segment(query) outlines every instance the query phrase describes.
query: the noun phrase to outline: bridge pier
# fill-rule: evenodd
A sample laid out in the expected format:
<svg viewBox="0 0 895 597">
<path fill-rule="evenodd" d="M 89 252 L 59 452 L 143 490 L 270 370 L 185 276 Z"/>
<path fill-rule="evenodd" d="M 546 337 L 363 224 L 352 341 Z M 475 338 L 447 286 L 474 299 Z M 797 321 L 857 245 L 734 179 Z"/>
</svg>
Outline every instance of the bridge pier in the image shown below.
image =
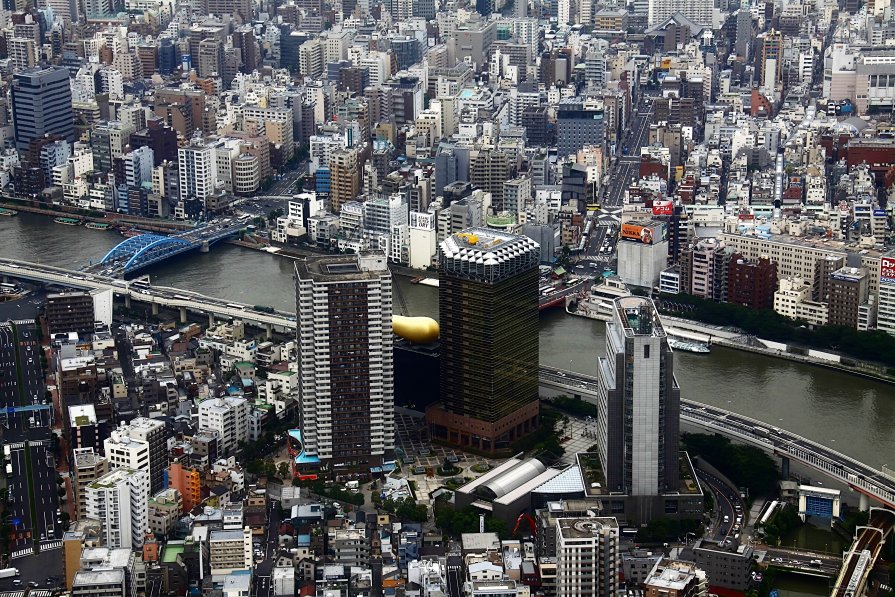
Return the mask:
<svg viewBox="0 0 895 597">
<path fill-rule="evenodd" d="M 788 480 L 790 475 L 790 459 L 787 457 L 781 457 L 781 475 L 784 480 Z"/>
<path fill-rule="evenodd" d="M 869 497 L 863 493 L 859 493 L 859 511 L 867 511 L 869 508 Z"/>
<path fill-rule="evenodd" d="M 126 308 L 129 309 L 131 308 L 131 299 L 130 295 L 125 295 L 124 299 L 124 303 Z"/>
<path fill-rule="evenodd" d="M 181 307 L 179 308 L 180 318 L 180 323 L 186 323 L 187 321 L 187 311 L 186 307 Z"/>
<path fill-rule="evenodd" d="M 210 313 L 208 315 L 208 327 L 213 327 L 215 323 L 214 314 Z"/>
<path fill-rule="evenodd" d="M 210 249 L 210 245 L 209 245 L 208 241 L 203 241 L 199 248 L 199 252 L 202 253 L 208 253 Z"/>
<path fill-rule="evenodd" d="M 159 315 L 159 304 L 154 302 L 152 303 L 151 304 L 151 312 L 153 316 L 155 316 Z"/>
<path fill-rule="evenodd" d="M 266 337 L 267 339 L 271 339 L 273 334 L 273 326 L 270 322 L 265 324 L 266 333 Z"/>
</svg>

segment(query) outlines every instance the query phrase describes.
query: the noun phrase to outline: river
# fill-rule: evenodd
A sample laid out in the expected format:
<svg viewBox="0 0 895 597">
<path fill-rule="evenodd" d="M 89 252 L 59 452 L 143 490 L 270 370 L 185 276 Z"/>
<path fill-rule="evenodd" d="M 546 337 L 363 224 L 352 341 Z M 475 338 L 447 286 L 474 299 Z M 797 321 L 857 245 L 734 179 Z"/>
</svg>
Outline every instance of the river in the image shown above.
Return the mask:
<svg viewBox="0 0 895 597">
<path fill-rule="evenodd" d="M 750 353 L 715 347 L 709 356 L 676 352 L 675 372 L 685 398 L 725 408 L 808 437 L 877 468 L 884 464 L 895 465 L 895 391 L 891 386 L 829 370 Z M 208 254 L 192 253 L 147 270 L 154 284 L 178 287 L 249 304 L 264 304 L 291 311 L 295 309 L 291 260 L 230 245 L 218 245 Z M 64 267 L 77 267 L 99 259 L 122 239 L 118 234 L 56 224 L 46 217 L 23 213 L 11 218 L 0 218 L 0 255 Z M 541 316 L 540 353 L 544 364 L 592 374 L 596 373 L 596 358 L 604 353 L 604 324 L 554 310 Z M 437 291 L 431 287 L 410 284 L 406 277 L 395 278 L 411 314 L 437 316 Z"/>
</svg>

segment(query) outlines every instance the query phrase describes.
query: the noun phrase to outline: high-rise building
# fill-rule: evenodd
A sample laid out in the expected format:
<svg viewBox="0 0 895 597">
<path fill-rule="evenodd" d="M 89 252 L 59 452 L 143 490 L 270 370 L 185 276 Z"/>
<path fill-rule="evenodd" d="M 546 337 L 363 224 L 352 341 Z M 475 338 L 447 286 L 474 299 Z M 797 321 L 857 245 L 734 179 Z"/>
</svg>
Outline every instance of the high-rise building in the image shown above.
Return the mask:
<svg viewBox="0 0 895 597">
<path fill-rule="evenodd" d="M 68 69 L 60 67 L 28 69 L 14 74 L 11 91 L 14 129 L 17 149 L 21 152 L 26 150 L 31 141 L 49 135 L 56 135 L 70 142 L 74 140 L 74 121 Z"/>
<path fill-rule="evenodd" d="M 565 597 L 587 597 L 616 595 L 618 589 L 618 581 L 621 564 L 619 549 L 619 527 L 615 518 L 607 517 L 587 517 L 583 518 L 561 518 L 556 521 L 556 594 Z"/>
<path fill-rule="evenodd" d="M 209 536 L 209 556 L 212 575 L 222 575 L 237 571 L 250 570 L 252 566 L 252 534 L 249 526 L 243 529 L 229 530 L 216 530 L 211 532 Z"/>
<path fill-rule="evenodd" d="M 98 454 L 91 448 L 79 448 L 73 450 L 74 460 L 74 487 L 76 503 L 77 520 L 82 520 L 87 516 L 86 487 L 109 472 L 108 460 Z"/>
<path fill-rule="evenodd" d="M 47 294 L 46 315 L 48 329 L 51 334 L 74 332 L 81 335 L 94 333 L 94 299 L 88 292 L 80 291 Z"/>
<path fill-rule="evenodd" d="M 305 453 L 338 471 L 379 465 L 394 446 L 394 391 L 392 315 L 392 279 L 383 254 L 362 254 L 350 256 L 313 258 L 295 263 L 298 327 L 299 406 Z"/>
<path fill-rule="evenodd" d="M 360 179 L 357 147 L 353 147 L 332 152 L 330 159 L 330 202 L 332 211 L 338 213 L 344 203 L 355 200 L 359 192 L 360 186 Z"/>
<path fill-rule="evenodd" d="M 858 328 L 861 308 L 867 301 L 869 293 L 869 276 L 866 268 L 842 267 L 831 274 L 830 279 L 829 308 L 829 325 L 847 326 L 853 328 Z"/>
<path fill-rule="evenodd" d="M 211 146 L 202 144 L 195 144 L 185 147 L 178 148 L 178 156 L 180 191 L 182 199 L 198 199 L 204 201 L 213 194 L 216 177 L 216 171 L 215 152 Z"/>
<path fill-rule="evenodd" d="M 877 319 L 877 329 L 895 335 L 895 258 L 884 256 L 880 258 L 879 281 L 879 301 Z"/>
<path fill-rule="evenodd" d="M 655 305 L 651 299 L 633 296 L 615 299 L 613 318 L 607 325 L 606 357 L 599 359 L 600 397 L 598 401 L 597 444 L 608 490 L 636 496 L 653 496 L 679 488 L 679 434 L 680 390 L 673 372 L 673 355 Z"/>
<path fill-rule="evenodd" d="M 778 31 L 772 29 L 759 36 L 759 40 L 761 47 L 761 51 L 759 65 L 759 77 L 756 82 L 760 86 L 773 90 L 781 79 L 784 47 L 783 46 L 783 35 Z"/>
<path fill-rule="evenodd" d="M 136 548 L 142 546 L 148 526 L 147 516 L 149 493 L 149 475 L 145 471 L 129 468 L 117 468 L 86 486 L 85 492 L 86 502 L 86 517 L 100 521 L 102 543 L 108 547 Z"/>
<path fill-rule="evenodd" d="M 114 432 L 119 440 L 106 442 L 106 454 L 110 458 L 113 468 L 117 466 L 128 466 L 134 468 L 140 468 L 147 471 L 150 477 L 150 490 L 153 495 L 164 487 L 164 472 L 168 465 L 168 454 L 167 445 L 168 433 L 165 423 L 159 420 L 142 417 L 137 417 L 128 424 L 119 426 Z M 148 451 L 148 459 L 144 459 L 142 455 L 144 451 L 136 446 L 132 448 L 130 442 L 124 442 L 125 438 L 146 444 Z M 110 446 L 114 453 L 122 453 L 123 461 L 109 453 Z"/>
<path fill-rule="evenodd" d="M 537 429 L 539 421 L 538 385 L 538 278 L 539 246 L 530 238 L 482 228 L 471 228 L 447 237 L 439 246 L 438 263 L 440 272 L 439 303 L 442 352 L 440 404 L 427 408 L 427 419 L 432 435 L 439 440 L 488 452 L 509 448 L 511 443 Z"/>
<path fill-rule="evenodd" d="M 203 400 L 199 405 L 199 430 L 210 430 L 218 432 L 218 450 L 220 455 L 230 455 L 236 452 L 240 443 L 248 440 L 248 402 L 244 397 L 228 397 Z"/>
<path fill-rule="evenodd" d="M 602 102 L 593 99 L 567 98 L 560 102 L 557 112 L 557 151 L 560 158 L 574 155 L 586 145 L 602 145 L 604 138 L 604 111 Z"/>
<path fill-rule="evenodd" d="M 679 13 L 696 25 L 708 28 L 712 27 L 712 13 L 714 5 L 713 0 L 685 0 L 676 2 L 672 0 L 649 0 L 648 21 L 649 26 L 663 23 L 667 19 L 675 14 Z"/>
</svg>

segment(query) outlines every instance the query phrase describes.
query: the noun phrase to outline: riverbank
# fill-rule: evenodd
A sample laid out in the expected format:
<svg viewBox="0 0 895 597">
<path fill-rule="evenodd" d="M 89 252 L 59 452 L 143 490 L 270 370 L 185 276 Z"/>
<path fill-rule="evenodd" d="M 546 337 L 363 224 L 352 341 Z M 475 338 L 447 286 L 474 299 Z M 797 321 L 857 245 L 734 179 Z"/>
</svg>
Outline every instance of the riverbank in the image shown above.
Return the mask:
<svg viewBox="0 0 895 597">
<path fill-rule="evenodd" d="M 817 356 L 798 354 L 790 351 L 797 348 L 751 336 L 740 330 L 713 326 L 681 318 L 663 315 L 663 322 L 670 322 L 673 327 L 706 335 L 710 344 L 800 363 L 837 371 L 892 385 L 895 385 L 895 377 L 888 375 L 880 368 L 874 368 L 868 363 L 864 368 L 834 361 L 835 358 L 842 359 L 842 355 L 813 351 Z"/>
<path fill-rule="evenodd" d="M 182 222 L 145 218 L 123 214 L 114 214 L 103 212 L 99 212 L 66 206 L 40 207 L 29 201 L 0 197 L 0 207 L 15 211 L 26 212 L 56 218 L 60 217 L 67 218 L 74 216 L 86 221 L 114 225 L 137 226 L 148 231 L 168 232 L 191 229 L 191 225 Z M 100 217 L 97 213 L 103 213 Z"/>
</svg>

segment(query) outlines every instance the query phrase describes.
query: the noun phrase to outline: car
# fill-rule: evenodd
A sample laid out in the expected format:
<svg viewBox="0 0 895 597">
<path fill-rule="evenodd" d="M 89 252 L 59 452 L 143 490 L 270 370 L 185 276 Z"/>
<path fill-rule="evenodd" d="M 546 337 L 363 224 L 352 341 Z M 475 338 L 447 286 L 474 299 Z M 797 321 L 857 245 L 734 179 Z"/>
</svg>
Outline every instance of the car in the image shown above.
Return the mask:
<svg viewBox="0 0 895 597">
<path fill-rule="evenodd" d="M 19 579 L 15 579 L 11 582 L 15 586 L 20 586 L 22 583 L 23 582 Z"/>
<path fill-rule="evenodd" d="M 39 583 L 35 581 L 31 581 L 28 583 L 30 587 L 35 588 L 39 587 Z"/>
</svg>

